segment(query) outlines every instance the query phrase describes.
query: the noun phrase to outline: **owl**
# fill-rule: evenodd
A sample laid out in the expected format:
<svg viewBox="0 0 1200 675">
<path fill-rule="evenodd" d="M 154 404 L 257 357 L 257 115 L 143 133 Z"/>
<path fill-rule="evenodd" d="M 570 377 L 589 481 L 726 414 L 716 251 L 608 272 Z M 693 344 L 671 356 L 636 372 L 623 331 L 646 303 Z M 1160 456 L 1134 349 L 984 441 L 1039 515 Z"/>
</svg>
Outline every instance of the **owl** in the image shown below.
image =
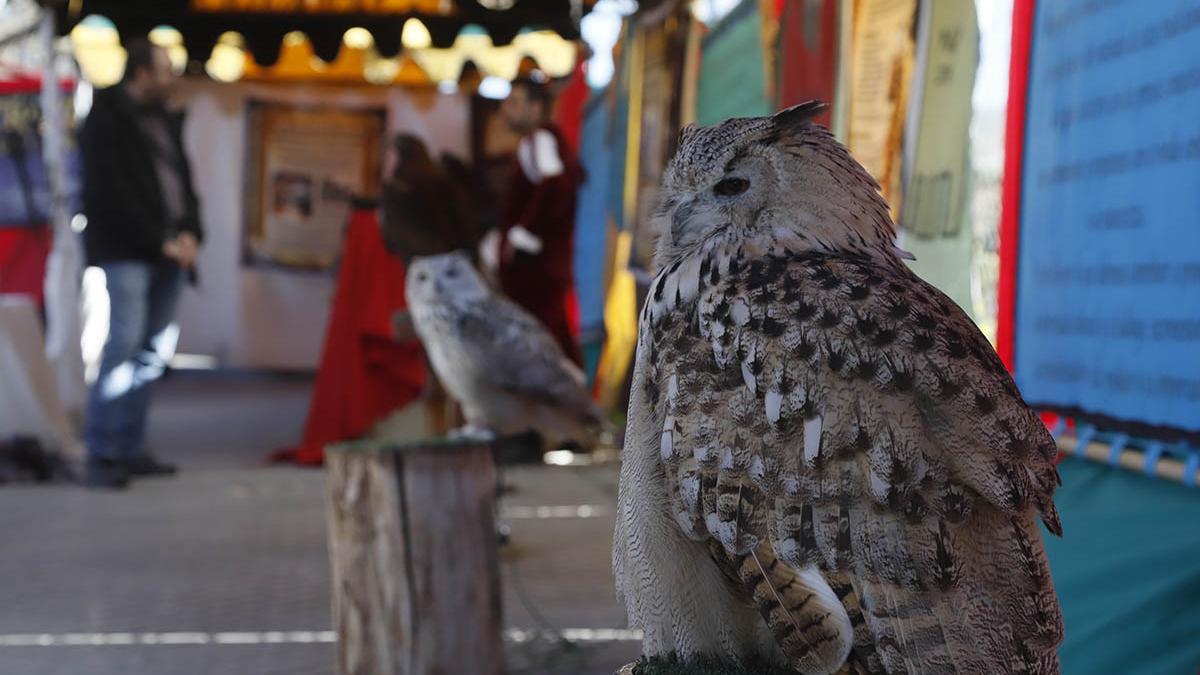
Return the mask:
<svg viewBox="0 0 1200 675">
<path fill-rule="evenodd" d="M 557 448 L 568 442 L 587 447 L 593 446 L 605 429 L 604 419 L 585 387 L 585 376 L 562 352 L 556 341 L 535 317 L 494 291 L 480 276 L 464 253 L 452 253 L 413 259 L 406 275 L 406 298 L 414 328 L 441 383 L 462 408 L 467 424 L 453 435 L 485 439 L 537 430 L 548 447 Z"/>
<path fill-rule="evenodd" d="M 1055 443 L 975 324 L 951 300 L 908 270 L 894 244 L 894 225 L 874 180 L 827 131 L 809 121 L 823 106 L 810 102 L 767 117 L 733 119 L 711 128 L 686 128 L 663 180 L 655 275 L 642 311 L 619 489 L 613 568 L 632 626 L 643 630 L 643 655 L 732 662 L 765 661 L 804 673 L 1055 673 L 1063 626 L 1037 522 L 1062 535 L 1052 496 L 1058 483 Z"/>
</svg>

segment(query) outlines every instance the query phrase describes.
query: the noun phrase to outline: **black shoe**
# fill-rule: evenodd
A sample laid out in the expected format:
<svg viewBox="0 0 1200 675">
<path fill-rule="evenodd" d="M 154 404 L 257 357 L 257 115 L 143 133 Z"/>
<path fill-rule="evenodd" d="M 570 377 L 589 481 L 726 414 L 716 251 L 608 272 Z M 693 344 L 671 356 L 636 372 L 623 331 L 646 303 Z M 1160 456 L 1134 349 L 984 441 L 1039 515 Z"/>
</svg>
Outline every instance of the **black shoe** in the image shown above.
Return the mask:
<svg viewBox="0 0 1200 675">
<path fill-rule="evenodd" d="M 151 455 L 147 454 L 142 454 L 129 459 L 125 461 L 125 465 L 130 475 L 135 477 L 154 476 L 170 476 L 177 474 L 178 468 L 174 465 L 161 462 Z"/>
<path fill-rule="evenodd" d="M 128 486 L 131 476 L 130 472 L 125 462 L 109 459 L 95 458 L 88 460 L 85 478 L 85 484 L 89 487 L 99 489 L 122 490 Z"/>
</svg>

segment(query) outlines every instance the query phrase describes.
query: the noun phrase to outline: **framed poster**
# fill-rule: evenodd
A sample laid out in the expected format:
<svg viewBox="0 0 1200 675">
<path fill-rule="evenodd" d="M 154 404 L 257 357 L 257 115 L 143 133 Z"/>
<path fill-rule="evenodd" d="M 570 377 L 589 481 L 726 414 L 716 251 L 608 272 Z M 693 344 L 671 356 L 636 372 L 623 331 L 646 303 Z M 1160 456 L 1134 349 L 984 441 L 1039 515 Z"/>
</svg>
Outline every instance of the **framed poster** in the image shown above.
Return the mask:
<svg viewBox="0 0 1200 675">
<path fill-rule="evenodd" d="M 332 268 L 340 256 L 344 231 L 352 201 L 359 197 L 375 198 L 379 186 L 386 120 L 385 111 L 298 107 L 273 103 L 251 102 L 248 114 L 248 145 L 250 157 L 245 206 L 244 263 L 250 266 L 271 266 L 323 272 Z"/>
<path fill-rule="evenodd" d="M 1200 219 L 1196 188 L 1200 175 L 1200 61 L 1200 10 L 1192 2 L 1099 3 L 1082 11 L 1067 11 L 1054 2 L 1017 2 L 1012 106 L 1020 106 L 1011 117 L 1002 247 L 1002 314 L 1012 312 L 1004 337 L 1019 387 L 1030 404 L 1111 429 L 1169 440 L 1200 441 Z"/>
</svg>

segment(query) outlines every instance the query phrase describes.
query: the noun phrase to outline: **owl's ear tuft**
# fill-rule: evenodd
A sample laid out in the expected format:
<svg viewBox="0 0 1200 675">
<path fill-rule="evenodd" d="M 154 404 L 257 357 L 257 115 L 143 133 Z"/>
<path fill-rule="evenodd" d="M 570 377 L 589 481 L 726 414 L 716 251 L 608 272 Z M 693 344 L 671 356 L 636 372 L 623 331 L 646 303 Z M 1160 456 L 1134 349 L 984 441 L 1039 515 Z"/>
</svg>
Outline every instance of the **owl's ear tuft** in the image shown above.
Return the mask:
<svg viewBox="0 0 1200 675">
<path fill-rule="evenodd" d="M 771 119 L 772 123 L 772 136 L 785 136 L 796 132 L 801 127 L 811 122 L 814 117 L 826 110 L 829 106 L 824 102 L 813 100 L 784 109 L 774 114 Z"/>
<path fill-rule="evenodd" d="M 676 148 L 682 147 L 701 127 L 695 123 L 688 123 L 681 128 L 677 137 Z"/>
</svg>

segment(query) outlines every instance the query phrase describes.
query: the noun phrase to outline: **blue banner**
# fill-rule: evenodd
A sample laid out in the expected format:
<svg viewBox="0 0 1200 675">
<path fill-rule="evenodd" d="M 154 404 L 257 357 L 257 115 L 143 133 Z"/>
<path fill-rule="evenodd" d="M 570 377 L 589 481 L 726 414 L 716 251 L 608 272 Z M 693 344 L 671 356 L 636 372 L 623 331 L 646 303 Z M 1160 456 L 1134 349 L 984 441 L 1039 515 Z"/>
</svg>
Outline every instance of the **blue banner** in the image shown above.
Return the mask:
<svg viewBox="0 0 1200 675">
<path fill-rule="evenodd" d="M 1200 112 L 1200 5 L 1190 0 L 1124 2 L 1038 2 L 1035 16 L 1029 74 L 1016 308 L 1015 375 L 1026 398 L 1033 405 L 1103 420 L 1106 425 L 1136 427 L 1142 433 L 1200 432 Z"/>
<path fill-rule="evenodd" d="M 588 177 L 578 193 L 574 263 L 575 277 L 583 331 L 603 329 L 604 285 L 608 231 L 607 227 L 612 151 L 608 136 L 609 112 L 602 95 L 593 94 L 585 110 L 581 135 L 580 159 Z"/>
</svg>

